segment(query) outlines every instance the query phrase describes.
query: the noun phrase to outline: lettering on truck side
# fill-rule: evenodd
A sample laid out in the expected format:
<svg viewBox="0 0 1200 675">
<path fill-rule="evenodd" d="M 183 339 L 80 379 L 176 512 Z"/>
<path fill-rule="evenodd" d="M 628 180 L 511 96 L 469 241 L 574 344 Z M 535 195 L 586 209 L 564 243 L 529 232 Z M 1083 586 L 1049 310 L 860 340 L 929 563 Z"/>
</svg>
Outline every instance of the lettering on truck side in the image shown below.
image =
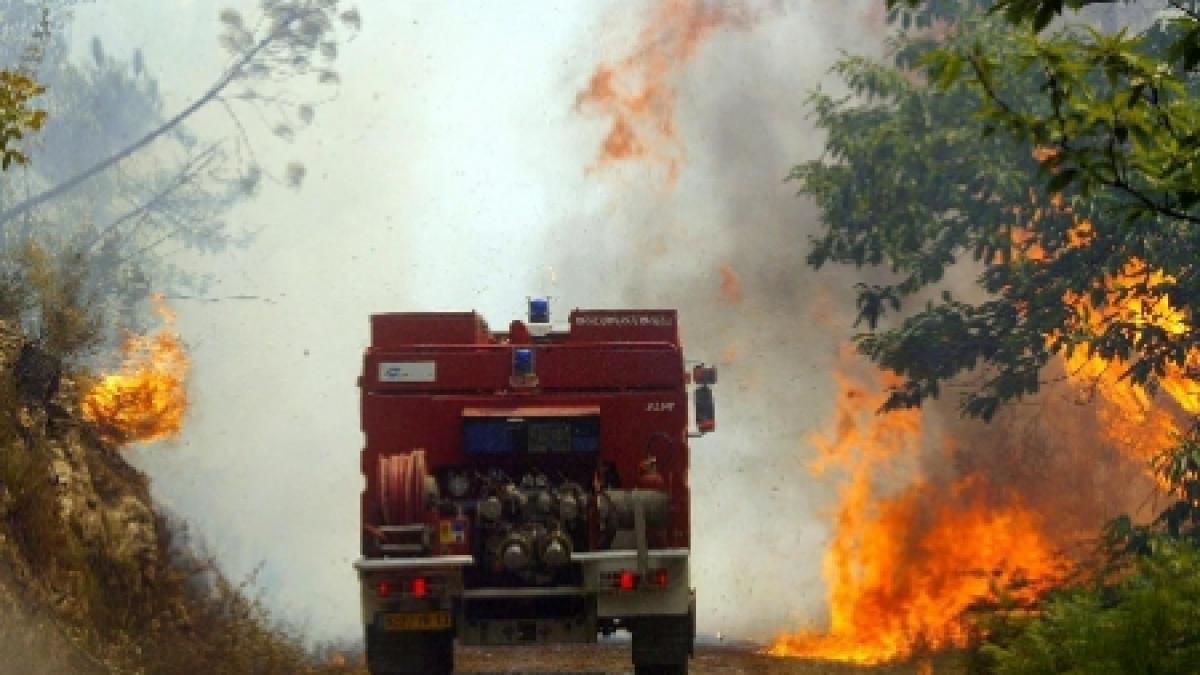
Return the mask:
<svg viewBox="0 0 1200 675">
<path fill-rule="evenodd" d="M 668 316 L 640 314 L 624 314 L 620 315 L 609 315 L 595 316 L 591 315 L 577 316 L 575 320 L 575 325 L 580 326 L 609 327 L 637 327 L 641 326 L 670 327 L 674 325 L 673 318 Z"/>
<path fill-rule="evenodd" d="M 380 362 L 378 373 L 378 381 L 382 383 L 415 382 L 436 382 L 436 363 L 432 361 L 420 361 L 418 362 Z"/>
</svg>

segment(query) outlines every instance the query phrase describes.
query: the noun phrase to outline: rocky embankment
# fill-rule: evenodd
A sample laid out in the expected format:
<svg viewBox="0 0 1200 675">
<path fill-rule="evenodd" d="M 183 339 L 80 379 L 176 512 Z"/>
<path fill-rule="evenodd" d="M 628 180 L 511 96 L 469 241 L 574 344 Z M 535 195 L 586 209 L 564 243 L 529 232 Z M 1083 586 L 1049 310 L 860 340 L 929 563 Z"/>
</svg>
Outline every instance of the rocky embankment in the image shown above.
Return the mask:
<svg viewBox="0 0 1200 675">
<path fill-rule="evenodd" d="M 12 325 L 0 323 L 0 673 L 180 672 L 239 673 L 341 672 L 341 667 L 315 663 L 296 636 L 273 625 L 258 604 L 221 576 L 214 566 L 181 545 L 181 529 L 158 513 L 150 496 L 147 478 L 124 460 L 119 448 L 106 441 L 80 414 L 79 404 L 88 375 L 65 369 L 59 361 L 33 345 Z"/>
<path fill-rule="evenodd" d="M 118 610 L 113 592 L 128 589 L 134 602 L 153 592 L 166 567 L 164 525 L 156 516 L 149 497 L 146 479 L 101 442 L 80 418 L 78 382 L 54 359 L 34 347 L 11 325 L 0 323 L 0 617 L 0 653 L 4 661 L 17 658 L 29 672 L 83 672 L 121 665 L 120 637 L 97 630 L 93 623 L 103 615 Z"/>
</svg>

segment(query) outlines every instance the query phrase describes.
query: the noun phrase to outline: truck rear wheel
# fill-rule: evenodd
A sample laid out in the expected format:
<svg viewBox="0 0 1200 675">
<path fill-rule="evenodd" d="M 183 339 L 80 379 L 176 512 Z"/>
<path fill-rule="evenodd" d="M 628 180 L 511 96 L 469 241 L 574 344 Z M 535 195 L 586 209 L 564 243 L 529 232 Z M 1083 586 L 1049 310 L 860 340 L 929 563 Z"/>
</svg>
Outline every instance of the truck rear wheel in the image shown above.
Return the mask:
<svg viewBox="0 0 1200 675">
<path fill-rule="evenodd" d="M 690 615 L 683 616 L 640 617 L 633 626 L 632 655 L 636 675 L 682 675 L 688 673 L 688 661 L 693 649 L 694 633 L 694 623 Z"/>
<path fill-rule="evenodd" d="M 633 661 L 636 675 L 686 675 L 690 658 L 694 653 L 696 629 L 696 596 L 693 588 L 690 599 L 688 614 L 681 616 L 654 616 L 638 618 L 631 624 Z"/>
<path fill-rule="evenodd" d="M 367 632 L 367 659 L 368 671 L 373 675 L 452 675 L 454 668 L 454 631 L 387 633 L 371 627 Z"/>
<path fill-rule="evenodd" d="M 635 666 L 635 675 L 686 675 L 688 668 L 687 663 L 680 665 L 655 665 Z"/>
</svg>

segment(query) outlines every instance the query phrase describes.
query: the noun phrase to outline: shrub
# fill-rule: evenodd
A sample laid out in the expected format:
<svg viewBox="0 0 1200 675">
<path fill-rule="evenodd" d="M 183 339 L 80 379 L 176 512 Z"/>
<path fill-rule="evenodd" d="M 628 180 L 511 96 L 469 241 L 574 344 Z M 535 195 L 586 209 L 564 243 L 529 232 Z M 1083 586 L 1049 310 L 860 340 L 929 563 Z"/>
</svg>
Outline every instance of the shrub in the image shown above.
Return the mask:
<svg viewBox="0 0 1200 675">
<path fill-rule="evenodd" d="M 1047 601 L 1038 615 L 1019 621 L 1010 635 L 990 637 L 981 650 L 992 662 L 991 670 L 1000 675 L 1028 675 L 1044 673 L 1083 673 L 1101 675 L 1187 675 L 1195 672 L 1200 661 L 1200 552 L 1191 544 L 1166 538 L 1153 540 L 1149 554 L 1137 560 L 1132 572 L 1110 585 L 1099 584 L 1065 589 Z"/>
</svg>

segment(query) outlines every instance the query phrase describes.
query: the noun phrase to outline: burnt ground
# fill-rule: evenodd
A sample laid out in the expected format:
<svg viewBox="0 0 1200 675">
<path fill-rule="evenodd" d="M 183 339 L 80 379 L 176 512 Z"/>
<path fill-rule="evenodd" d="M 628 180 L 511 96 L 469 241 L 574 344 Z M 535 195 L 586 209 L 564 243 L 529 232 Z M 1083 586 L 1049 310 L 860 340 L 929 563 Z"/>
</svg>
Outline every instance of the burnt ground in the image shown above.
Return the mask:
<svg viewBox="0 0 1200 675">
<path fill-rule="evenodd" d="M 523 647 L 459 647 L 456 659 L 457 673 L 477 675 L 507 673 L 574 673 L 594 675 L 624 675 L 632 673 L 628 643 L 615 642 L 592 645 L 558 645 L 535 648 Z M 918 663 L 897 664 L 868 667 L 807 660 L 778 658 L 759 654 L 754 648 L 738 646 L 699 646 L 689 672 L 695 675 L 721 674 L 812 675 L 914 675 L 924 672 L 950 675 L 963 672 L 952 657 L 939 658 L 931 670 L 923 670 Z"/>
</svg>

